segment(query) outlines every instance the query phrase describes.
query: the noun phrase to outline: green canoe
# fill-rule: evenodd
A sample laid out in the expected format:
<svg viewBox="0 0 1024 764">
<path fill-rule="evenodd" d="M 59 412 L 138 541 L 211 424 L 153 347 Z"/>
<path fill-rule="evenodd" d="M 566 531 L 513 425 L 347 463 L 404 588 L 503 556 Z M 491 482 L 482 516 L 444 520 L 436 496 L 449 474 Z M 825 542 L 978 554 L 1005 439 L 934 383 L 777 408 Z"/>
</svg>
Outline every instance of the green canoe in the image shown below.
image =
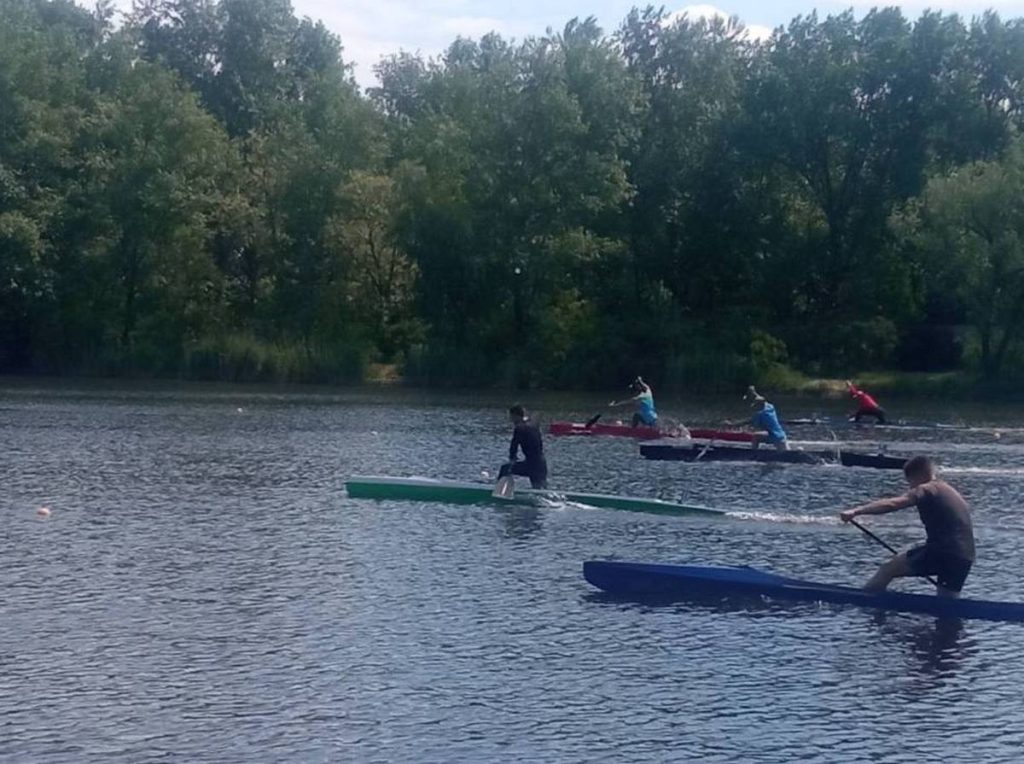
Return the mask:
<svg viewBox="0 0 1024 764">
<path fill-rule="evenodd" d="M 365 476 L 354 476 L 345 481 L 348 497 L 364 499 L 385 499 L 439 502 L 453 504 L 474 504 L 503 505 L 512 504 L 537 506 L 544 501 L 569 502 L 601 508 L 669 515 L 687 515 L 691 514 L 722 515 L 724 511 L 699 506 L 685 505 L 656 499 L 616 496 L 612 495 L 517 488 L 512 499 L 492 497 L 493 485 L 432 479 Z"/>
</svg>

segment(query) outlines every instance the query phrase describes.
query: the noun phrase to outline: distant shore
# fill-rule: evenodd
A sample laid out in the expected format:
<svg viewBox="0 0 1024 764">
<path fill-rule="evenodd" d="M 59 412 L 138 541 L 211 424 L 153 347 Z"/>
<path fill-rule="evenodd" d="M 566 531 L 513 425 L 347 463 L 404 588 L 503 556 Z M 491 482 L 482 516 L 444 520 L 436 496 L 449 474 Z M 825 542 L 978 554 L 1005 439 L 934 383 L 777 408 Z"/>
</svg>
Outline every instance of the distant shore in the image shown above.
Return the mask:
<svg viewBox="0 0 1024 764">
<path fill-rule="evenodd" d="M 254 389 L 325 391 L 348 389 L 355 387 L 433 391 L 474 390 L 516 396 L 542 394 L 593 396 L 620 392 L 613 384 L 603 389 L 588 387 L 548 387 L 536 386 L 524 389 L 501 384 L 475 385 L 425 384 L 404 378 L 396 365 L 370 364 L 361 378 L 330 380 L 305 380 L 256 378 L 214 379 L 181 375 L 167 376 L 140 374 L 86 375 L 29 374 L 0 376 L 0 387 L 23 388 L 77 385 L 92 389 L 105 387 L 169 389 L 179 385 L 217 388 L 237 385 Z M 872 371 L 850 376 L 860 385 L 875 395 L 905 399 L 943 399 L 961 401 L 1024 402 L 1024 388 L 1010 380 L 988 384 L 968 372 L 919 373 L 896 371 Z M 846 400 L 846 379 L 831 377 L 815 377 L 787 370 L 785 374 L 755 381 L 760 390 L 768 394 L 836 400 Z M 671 398 L 730 394 L 717 380 L 704 386 L 698 381 L 684 386 L 652 381 L 660 397 Z"/>
</svg>

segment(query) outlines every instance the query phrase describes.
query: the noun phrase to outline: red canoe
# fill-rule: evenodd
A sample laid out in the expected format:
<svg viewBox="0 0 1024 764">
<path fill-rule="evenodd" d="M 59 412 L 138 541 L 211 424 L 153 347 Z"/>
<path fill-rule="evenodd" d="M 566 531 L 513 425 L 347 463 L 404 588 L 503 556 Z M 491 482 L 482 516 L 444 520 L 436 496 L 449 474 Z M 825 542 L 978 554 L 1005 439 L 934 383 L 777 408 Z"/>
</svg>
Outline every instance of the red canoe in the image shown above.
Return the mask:
<svg viewBox="0 0 1024 764">
<path fill-rule="evenodd" d="M 611 436 L 650 439 L 675 436 L 678 434 L 669 428 L 642 426 L 634 427 L 627 424 L 606 424 L 598 422 L 588 428 L 584 423 L 560 422 L 552 422 L 549 428 L 550 434 L 556 436 Z M 690 437 L 694 439 L 750 443 L 753 437 L 751 432 L 694 428 L 689 430 Z"/>
</svg>

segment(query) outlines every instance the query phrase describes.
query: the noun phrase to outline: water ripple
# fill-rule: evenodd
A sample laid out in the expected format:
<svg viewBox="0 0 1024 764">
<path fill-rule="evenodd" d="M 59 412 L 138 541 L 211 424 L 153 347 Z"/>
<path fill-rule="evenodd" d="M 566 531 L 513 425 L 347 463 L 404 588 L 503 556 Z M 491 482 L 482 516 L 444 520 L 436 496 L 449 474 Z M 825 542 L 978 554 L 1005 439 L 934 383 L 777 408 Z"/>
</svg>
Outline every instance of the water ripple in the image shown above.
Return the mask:
<svg viewBox="0 0 1024 764">
<path fill-rule="evenodd" d="M 471 479 L 497 468 L 507 444 L 504 417 L 499 401 L 366 392 L 290 395 L 227 388 L 160 391 L 11 391 L 1 396 L 4 564 L 0 571 L 0 760 L 7 762 L 275 761 L 328 762 L 685 761 L 744 762 L 936 760 L 966 750 L 972 760 L 1017 761 L 1024 737 L 1018 724 L 1021 628 L 1013 624 L 954 623 L 833 606 L 724 601 L 653 604 L 618 602 L 595 593 L 580 577 L 580 561 L 593 557 L 755 565 L 810 578 L 856 584 L 885 556 L 874 543 L 836 521 L 837 509 L 901 488 L 899 475 L 858 469 L 646 462 L 628 441 L 548 439 L 553 488 L 650 496 L 729 509 L 728 518 L 646 516 L 567 504 L 498 508 L 349 500 L 341 487 L 348 474 L 371 473 Z M 1019 570 L 1024 534 L 1017 507 L 1024 478 L 1013 438 L 968 433 L 959 448 L 948 433 L 925 433 L 914 444 L 900 431 L 888 448 L 936 451 L 975 509 L 980 557 L 968 586 L 972 596 L 1024 600 Z M 910 512 L 872 520 L 872 528 L 897 547 L 920 540 L 921 526 Z M 543 417 L 566 417 L 569 405 L 552 398 Z M 843 438 L 875 445 L 882 436 L 857 432 Z M 1001 411 L 978 417 L 1017 426 Z"/>
</svg>

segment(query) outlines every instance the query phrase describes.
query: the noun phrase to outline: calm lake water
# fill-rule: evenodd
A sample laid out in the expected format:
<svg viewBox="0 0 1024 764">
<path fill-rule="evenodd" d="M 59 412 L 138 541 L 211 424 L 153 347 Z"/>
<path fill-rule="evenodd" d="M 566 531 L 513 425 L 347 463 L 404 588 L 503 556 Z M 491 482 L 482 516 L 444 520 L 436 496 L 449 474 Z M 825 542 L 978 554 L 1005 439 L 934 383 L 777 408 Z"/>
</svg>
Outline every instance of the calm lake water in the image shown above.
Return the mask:
<svg viewBox="0 0 1024 764">
<path fill-rule="evenodd" d="M 931 619 L 828 606 L 760 607 L 634 604 L 603 601 L 580 576 L 588 557 L 753 565 L 825 581 L 859 584 L 886 555 L 876 544 L 834 520 L 837 509 L 903 488 L 899 473 L 850 468 L 646 462 L 626 439 L 546 439 L 553 487 L 679 499 L 735 511 L 728 519 L 668 518 L 578 507 L 512 509 L 348 500 L 343 481 L 353 473 L 482 480 L 481 471 L 495 472 L 508 447 L 503 397 L 376 390 L 282 393 L 243 388 L 73 389 L 0 383 L 3 564 L 0 576 L 0 760 L 14 762 L 412 762 L 569 762 L 1020 761 L 1023 743 L 1024 625 L 967 621 L 949 626 Z M 974 507 L 980 556 L 966 590 L 970 596 L 1024 601 L 1024 433 L 980 431 L 836 434 L 896 453 L 932 452 Z M 1024 427 L 1022 409 L 882 402 L 897 415 Z M 662 410 L 690 421 L 746 415 L 741 400 L 660 401 Z M 560 396 L 525 400 L 546 421 L 596 414 L 605 399 Z M 873 529 L 896 546 L 924 537 L 913 511 L 870 521 Z M 844 401 L 778 400 L 786 416 L 844 410 Z"/>
</svg>

